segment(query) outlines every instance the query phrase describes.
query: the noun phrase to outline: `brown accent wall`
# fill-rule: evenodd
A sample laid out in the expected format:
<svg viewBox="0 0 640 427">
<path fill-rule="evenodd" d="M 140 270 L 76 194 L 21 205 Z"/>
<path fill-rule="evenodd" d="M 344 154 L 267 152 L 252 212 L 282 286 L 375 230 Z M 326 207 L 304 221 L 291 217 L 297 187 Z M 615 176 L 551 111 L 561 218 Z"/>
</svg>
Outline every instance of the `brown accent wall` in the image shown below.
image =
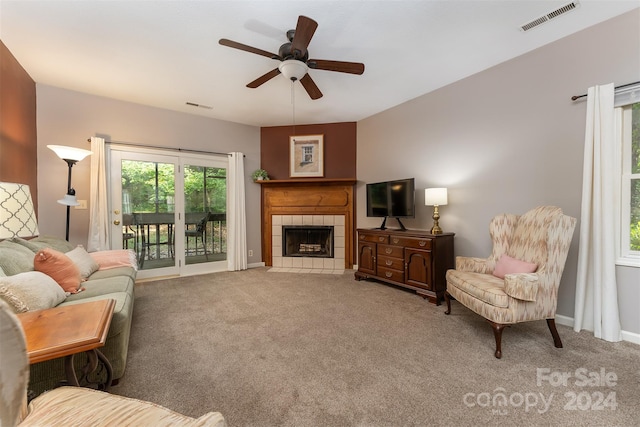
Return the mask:
<svg viewBox="0 0 640 427">
<path fill-rule="evenodd" d="M 0 181 L 26 184 L 30 186 L 35 211 L 38 212 L 37 181 L 37 142 L 36 119 L 36 86 L 34 81 L 22 67 L 1 40 L 0 43 Z"/>
<path fill-rule="evenodd" d="M 357 125 L 355 121 L 338 123 L 306 125 L 295 125 L 295 136 L 324 134 L 324 178 L 336 179 L 345 178 L 356 178 L 356 149 Z M 289 137 L 294 135 L 293 126 L 281 126 L 277 127 L 261 127 L 261 167 L 267 171 L 271 179 L 280 180 L 289 179 Z"/>
</svg>

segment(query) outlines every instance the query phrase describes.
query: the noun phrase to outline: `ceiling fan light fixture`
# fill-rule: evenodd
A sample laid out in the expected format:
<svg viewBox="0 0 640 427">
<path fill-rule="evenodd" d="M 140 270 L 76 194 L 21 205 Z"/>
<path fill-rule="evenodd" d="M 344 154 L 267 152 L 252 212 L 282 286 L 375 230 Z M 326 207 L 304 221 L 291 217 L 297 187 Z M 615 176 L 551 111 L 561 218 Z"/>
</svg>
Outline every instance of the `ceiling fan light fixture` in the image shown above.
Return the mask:
<svg viewBox="0 0 640 427">
<path fill-rule="evenodd" d="M 306 75 L 308 71 L 308 67 L 305 63 L 298 60 L 290 59 L 282 62 L 278 67 L 280 71 L 287 79 L 295 81 L 295 80 L 299 80 Z"/>
</svg>

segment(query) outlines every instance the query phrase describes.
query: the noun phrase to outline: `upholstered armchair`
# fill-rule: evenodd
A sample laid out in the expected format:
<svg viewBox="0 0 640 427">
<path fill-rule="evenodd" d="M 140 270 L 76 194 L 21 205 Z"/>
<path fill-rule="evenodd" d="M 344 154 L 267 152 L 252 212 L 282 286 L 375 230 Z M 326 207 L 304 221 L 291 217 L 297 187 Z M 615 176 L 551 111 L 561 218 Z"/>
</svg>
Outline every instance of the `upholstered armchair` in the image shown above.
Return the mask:
<svg viewBox="0 0 640 427">
<path fill-rule="evenodd" d="M 451 313 L 451 297 L 455 298 L 458 302 L 488 320 L 493 329 L 496 343 L 495 358 L 502 358 L 501 343 L 502 332 L 505 327 L 515 323 L 545 319 L 554 341 L 555 348 L 563 348 L 555 323 L 558 289 L 577 219 L 562 214 L 561 208 L 550 206 L 540 206 L 522 215 L 502 214 L 494 217 L 489 226 L 493 247 L 491 255 L 487 258 L 456 257 L 456 270 L 448 270 L 446 274 L 447 289 L 445 293 L 447 308 L 446 315 Z"/>
<path fill-rule="evenodd" d="M 210 412 L 196 419 L 180 414 L 158 405 L 152 403 L 85 388 L 67 386 L 56 388 L 42 394 L 27 405 L 27 389 L 29 377 L 29 369 L 25 338 L 20 321 L 4 301 L 0 299 L 0 427 L 51 426 L 154 426 L 205 426 L 222 427 L 227 426 L 223 417 L 219 412 Z"/>
</svg>

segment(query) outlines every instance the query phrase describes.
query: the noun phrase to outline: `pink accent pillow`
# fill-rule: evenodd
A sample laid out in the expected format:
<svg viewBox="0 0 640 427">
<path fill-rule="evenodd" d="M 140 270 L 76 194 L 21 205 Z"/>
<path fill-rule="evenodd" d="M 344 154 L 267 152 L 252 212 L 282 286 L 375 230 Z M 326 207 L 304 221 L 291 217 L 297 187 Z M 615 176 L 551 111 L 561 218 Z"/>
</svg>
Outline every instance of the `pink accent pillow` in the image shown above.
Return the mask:
<svg viewBox="0 0 640 427">
<path fill-rule="evenodd" d="M 537 265 L 535 264 L 513 258 L 507 255 L 503 254 L 497 262 L 493 272 L 493 275 L 504 280 L 505 274 L 524 273 L 534 273 L 537 269 Z"/>
<path fill-rule="evenodd" d="M 80 286 L 82 279 L 81 274 L 79 269 L 71 259 L 63 253 L 50 248 L 45 248 L 37 252 L 34 258 L 34 269 L 46 274 L 55 280 L 62 288 L 66 292 L 74 294 L 83 290 Z"/>
</svg>

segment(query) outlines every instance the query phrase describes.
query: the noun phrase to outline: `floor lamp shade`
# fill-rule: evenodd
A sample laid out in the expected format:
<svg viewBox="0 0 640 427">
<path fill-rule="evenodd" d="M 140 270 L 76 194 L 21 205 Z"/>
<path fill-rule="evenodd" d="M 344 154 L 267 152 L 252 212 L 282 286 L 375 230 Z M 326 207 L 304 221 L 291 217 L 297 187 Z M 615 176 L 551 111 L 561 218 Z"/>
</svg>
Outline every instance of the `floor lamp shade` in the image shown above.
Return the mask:
<svg viewBox="0 0 640 427">
<path fill-rule="evenodd" d="M 24 184 L 0 182 L 0 239 L 6 239 L 16 237 L 28 237 L 40 235 L 29 186 Z"/>
<path fill-rule="evenodd" d="M 68 164 L 67 187 L 66 195 L 57 202 L 66 206 L 66 231 L 65 236 L 67 241 L 69 241 L 70 207 L 79 205 L 76 198 L 75 191 L 71 186 L 72 167 L 79 161 L 92 154 L 91 150 L 86 150 L 73 147 L 54 145 L 47 145 L 48 148 L 55 152 L 57 156 L 64 160 Z"/>
</svg>

